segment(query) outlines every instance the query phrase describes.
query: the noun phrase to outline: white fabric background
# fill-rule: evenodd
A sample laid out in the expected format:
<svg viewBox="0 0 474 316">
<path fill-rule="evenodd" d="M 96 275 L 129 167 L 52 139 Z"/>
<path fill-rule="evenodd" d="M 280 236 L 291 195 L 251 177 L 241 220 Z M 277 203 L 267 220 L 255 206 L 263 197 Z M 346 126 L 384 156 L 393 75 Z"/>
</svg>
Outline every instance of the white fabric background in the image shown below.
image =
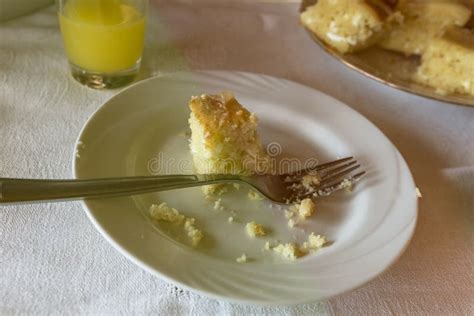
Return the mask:
<svg viewBox="0 0 474 316">
<path fill-rule="evenodd" d="M 217 315 L 262 314 L 274 315 L 359 314 L 467 315 L 474 313 L 473 267 L 474 191 L 474 108 L 445 104 L 399 92 L 368 80 L 337 63 L 316 47 L 297 23 L 297 4 L 238 4 L 234 1 L 204 1 L 198 6 L 189 1 L 169 1 L 154 2 L 142 77 L 180 69 L 229 69 L 263 73 L 286 78 L 311 86 L 338 98 L 369 118 L 394 142 L 406 159 L 423 194 L 420 204 L 420 216 L 413 241 L 398 262 L 385 273 L 364 287 L 326 302 L 290 307 L 264 308 L 231 304 L 206 298 L 179 289 L 139 269 L 114 250 L 94 229 L 77 202 L 0 207 L 0 314 L 106 314 Z M 96 91 L 80 86 L 69 76 L 54 9 L 49 7 L 32 15 L 0 24 L 0 177 L 71 178 L 72 147 L 80 129 L 92 112 L 116 91 Z"/>
<path fill-rule="evenodd" d="M 17 17 L 32 12 L 37 9 L 43 7 L 50 4 L 54 2 L 53 0 L 0 0 L 0 22 Z"/>
</svg>

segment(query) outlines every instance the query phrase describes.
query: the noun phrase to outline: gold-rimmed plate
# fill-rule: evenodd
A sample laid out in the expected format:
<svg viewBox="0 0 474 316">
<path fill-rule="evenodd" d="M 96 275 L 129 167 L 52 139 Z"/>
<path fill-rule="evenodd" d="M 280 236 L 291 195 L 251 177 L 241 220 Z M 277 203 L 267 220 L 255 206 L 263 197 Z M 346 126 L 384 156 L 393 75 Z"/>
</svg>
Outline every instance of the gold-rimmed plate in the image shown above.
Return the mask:
<svg viewBox="0 0 474 316">
<path fill-rule="evenodd" d="M 456 94 L 442 95 L 436 92 L 434 88 L 427 87 L 419 84 L 413 81 L 412 77 L 420 63 L 420 58 L 416 56 L 412 56 L 408 57 L 402 54 L 385 50 L 376 46 L 371 47 L 358 53 L 346 54 L 341 54 L 323 42 L 312 32 L 305 28 L 313 40 L 329 54 L 351 69 L 356 71 L 374 80 L 390 87 L 405 91 L 409 93 L 432 99 L 456 104 L 474 106 L 474 97 L 467 95 Z M 300 7 L 300 12 L 303 12 L 307 7 L 315 4 L 318 0 L 303 0 Z"/>
</svg>

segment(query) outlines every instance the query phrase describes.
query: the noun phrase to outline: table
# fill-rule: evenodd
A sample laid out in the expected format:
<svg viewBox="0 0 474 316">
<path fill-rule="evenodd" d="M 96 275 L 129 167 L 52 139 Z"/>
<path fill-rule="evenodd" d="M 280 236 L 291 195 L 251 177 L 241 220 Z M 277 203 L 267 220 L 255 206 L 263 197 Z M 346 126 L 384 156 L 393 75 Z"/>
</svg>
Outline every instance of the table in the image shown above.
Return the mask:
<svg viewBox="0 0 474 316">
<path fill-rule="evenodd" d="M 256 72 L 286 78 L 318 89 L 343 101 L 367 117 L 387 135 L 407 160 L 423 196 L 420 200 L 419 219 L 413 241 L 397 263 L 382 275 L 363 287 L 325 302 L 288 307 L 260 307 L 240 305 L 205 298 L 162 281 L 136 267 L 117 252 L 97 233 L 77 202 L 6 206 L 0 208 L 0 314 L 92 314 L 229 315 L 248 314 L 261 315 L 366 314 L 463 315 L 474 314 L 473 258 L 474 198 L 474 108 L 441 103 L 400 92 L 369 80 L 333 60 L 312 42 L 298 24 L 298 4 L 248 1 L 203 1 L 168 0 L 153 2 L 150 19 L 142 78 L 170 71 L 189 69 L 220 69 Z M 80 129 L 91 113 L 116 91 L 95 91 L 79 85 L 68 74 L 54 8 L 50 7 L 0 25 L 0 175 L 4 177 L 71 178 L 72 148 Z"/>
</svg>

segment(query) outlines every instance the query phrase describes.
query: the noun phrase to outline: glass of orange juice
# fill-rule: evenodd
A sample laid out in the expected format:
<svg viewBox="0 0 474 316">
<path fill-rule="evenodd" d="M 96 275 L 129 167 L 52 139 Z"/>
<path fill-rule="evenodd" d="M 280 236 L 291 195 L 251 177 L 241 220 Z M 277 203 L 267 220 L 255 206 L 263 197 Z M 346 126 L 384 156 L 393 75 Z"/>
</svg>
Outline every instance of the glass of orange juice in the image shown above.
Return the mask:
<svg viewBox="0 0 474 316">
<path fill-rule="evenodd" d="M 133 81 L 138 73 L 140 65 L 144 44 L 145 29 L 148 0 L 59 0 L 58 3 L 60 27 L 67 57 L 68 57 L 73 77 L 78 81 L 92 88 L 101 89 L 117 88 L 125 85 Z"/>
</svg>

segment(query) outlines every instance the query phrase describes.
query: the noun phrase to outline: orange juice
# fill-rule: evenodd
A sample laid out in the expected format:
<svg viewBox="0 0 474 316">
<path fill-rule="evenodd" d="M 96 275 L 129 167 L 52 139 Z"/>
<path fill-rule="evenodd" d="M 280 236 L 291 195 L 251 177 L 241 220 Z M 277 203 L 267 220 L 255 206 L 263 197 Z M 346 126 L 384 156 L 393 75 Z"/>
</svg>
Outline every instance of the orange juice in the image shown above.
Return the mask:
<svg viewBox="0 0 474 316">
<path fill-rule="evenodd" d="M 101 73 L 112 73 L 133 68 L 139 61 L 143 52 L 145 25 L 145 16 L 132 6 L 127 4 L 120 0 L 68 0 L 59 14 L 60 26 L 67 55 L 71 63 L 85 70 Z"/>
</svg>

